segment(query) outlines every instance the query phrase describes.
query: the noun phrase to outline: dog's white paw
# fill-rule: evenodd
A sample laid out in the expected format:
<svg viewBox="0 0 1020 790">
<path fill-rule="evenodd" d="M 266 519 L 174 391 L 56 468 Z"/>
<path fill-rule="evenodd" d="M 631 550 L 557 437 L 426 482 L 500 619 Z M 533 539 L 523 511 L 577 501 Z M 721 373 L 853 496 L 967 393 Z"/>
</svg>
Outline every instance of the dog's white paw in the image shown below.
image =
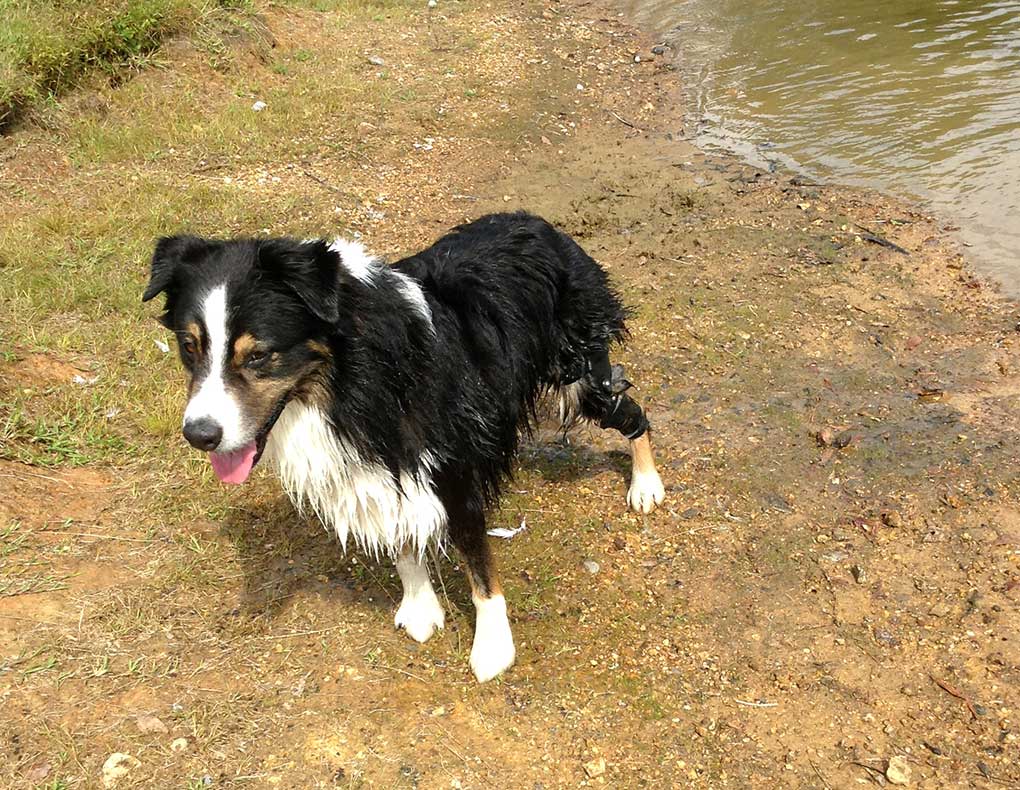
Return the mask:
<svg viewBox="0 0 1020 790">
<path fill-rule="evenodd" d="M 653 470 L 649 472 L 636 473 L 633 477 L 627 496 L 628 504 L 634 511 L 645 514 L 650 513 L 665 500 L 665 492 L 663 484 L 657 471 Z"/>
<path fill-rule="evenodd" d="M 397 628 L 403 628 L 409 636 L 421 643 L 425 642 L 432 636 L 436 629 L 443 629 L 445 621 L 444 611 L 433 590 L 430 588 L 421 590 L 414 596 L 405 594 L 395 615 L 394 621 Z"/>
<path fill-rule="evenodd" d="M 484 600 L 475 599 L 477 618 L 474 639 L 470 659 L 470 665 L 477 680 L 482 683 L 489 681 L 507 670 L 514 662 L 516 653 L 512 635 L 506 612 L 505 600 L 501 594 Z"/>
</svg>

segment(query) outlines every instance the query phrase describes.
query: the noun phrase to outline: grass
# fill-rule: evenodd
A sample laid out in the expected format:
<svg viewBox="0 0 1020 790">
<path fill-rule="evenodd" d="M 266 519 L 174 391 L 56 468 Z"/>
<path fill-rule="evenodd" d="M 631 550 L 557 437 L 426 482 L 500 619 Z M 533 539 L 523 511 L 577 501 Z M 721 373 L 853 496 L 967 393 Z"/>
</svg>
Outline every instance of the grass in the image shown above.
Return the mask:
<svg viewBox="0 0 1020 790">
<path fill-rule="evenodd" d="M 253 0 L 0 0 L 0 131 L 17 120 L 24 110 L 55 98 L 93 72 L 106 73 L 116 80 L 125 69 L 141 67 L 166 38 L 182 31 L 189 31 L 197 45 L 206 52 L 212 65 L 222 69 L 232 64 L 231 41 L 241 37 L 257 41 L 264 53 L 271 49 L 271 36 L 257 13 Z M 279 4 L 337 13 L 341 20 L 363 16 L 380 17 L 393 4 L 388 0 L 284 0 Z M 296 53 L 295 60 L 307 60 L 309 53 Z"/>
<path fill-rule="evenodd" d="M 0 126 L 11 119 L 19 109 L 59 92 L 74 84 L 84 74 L 93 69 L 109 70 L 135 63 L 154 50 L 165 37 L 208 12 L 211 4 L 197 0 L 0 0 Z"/>
<path fill-rule="evenodd" d="M 173 464 L 185 463 L 177 436 L 182 392 L 176 355 L 159 350 L 167 335 L 153 320 L 157 307 L 140 303 L 153 238 L 182 229 L 216 235 L 257 232 L 314 235 L 345 233 L 366 223 L 364 205 L 381 191 L 377 176 L 362 167 L 368 156 L 386 162 L 389 146 L 405 156 L 411 141 L 435 134 L 435 118 L 422 107 L 449 106 L 444 133 L 479 132 L 466 113 L 456 113 L 468 80 L 477 86 L 481 75 L 454 69 L 462 52 L 462 38 L 445 39 L 443 51 L 414 56 L 444 61 L 435 71 L 452 75 L 444 80 L 430 79 L 432 71 L 399 68 L 396 78 L 380 79 L 359 48 L 326 46 L 324 42 L 393 25 L 426 31 L 422 8 L 405 0 L 336 0 L 324 4 L 294 0 L 286 5 L 315 9 L 288 11 L 287 41 L 280 41 L 267 61 L 249 39 L 236 46 L 237 67 L 223 71 L 195 33 L 175 63 L 114 86 L 95 85 L 86 106 L 59 114 L 60 147 L 67 167 L 58 198 L 16 180 L 4 198 L 5 222 L 0 225 L 0 311 L 11 318 L 0 339 L 0 458 L 48 467 L 103 462 L 124 463 L 157 452 L 171 454 Z M 5 58 L 22 51 L 56 21 L 54 14 L 94 14 L 77 2 L 43 5 L 31 13 L 27 4 L 0 0 Z M 10 386 L 20 361 L 30 354 L 77 359 L 87 372 L 85 384 L 67 379 Z M 192 0 L 148 0 L 146 7 L 165 18 L 207 20 L 212 12 Z M 498 113 L 480 114 L 487 124 L 503 124 L 497 131 L 515 136 L 520 132 Z M 399 136 L 358 134 L 364 124 L 399 128 Z M 251 111 L 256 98 L 268 103 L 265 112 Z M 27 126 L 17 139 L 34 139 Z"/>
</svg>

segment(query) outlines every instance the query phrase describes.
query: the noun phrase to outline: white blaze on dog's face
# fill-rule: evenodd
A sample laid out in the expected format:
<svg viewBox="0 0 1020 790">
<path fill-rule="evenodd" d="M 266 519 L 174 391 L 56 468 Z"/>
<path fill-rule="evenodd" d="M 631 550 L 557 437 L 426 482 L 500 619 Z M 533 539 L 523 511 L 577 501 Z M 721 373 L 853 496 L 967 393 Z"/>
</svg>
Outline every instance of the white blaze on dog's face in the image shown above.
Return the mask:
<svg viewBox="0 0 1020 790">
<path fill-rule="evenodd" d="M 229 355 L 229 337 L 227 317 L 227 283 L 213 287 L 201 302 L 200 326 L 204 327 L 206 354 L 203 369 L 192 378 L 192 391 L 183 419 L 183 430 L 186 436 L 204 433 L 201 426 L 211 426 L 205 431 L 220 435 L 219 440 L 206 449 L 216 449 L 219 453 L 237 451 L 250 440 L 246 426 L 242 426 L 240 405 L 234 393 L 226 386 L 226 368 Z"/>
<path fill-rule="evenodd" d="M 176 237 L 160 241 L 153 259 L 151 280 L 143 300 L 165 291 L 167 308 L 161 321 L 177 335 L 181 359 L 189 377 L 189 397 L 182 424 L 184 436 L 195 448 L 208 451 L 215 473 L 225 483 L 243 483 L 262 454 L 269 433 L 289 399 L 308 396 L 317 384 L 333 352 L 327 341 L 338 318 L 337 296 L 338 256 L 323 243 L 286 240 L 209 241 L 192 237 Z"/>
</svg>

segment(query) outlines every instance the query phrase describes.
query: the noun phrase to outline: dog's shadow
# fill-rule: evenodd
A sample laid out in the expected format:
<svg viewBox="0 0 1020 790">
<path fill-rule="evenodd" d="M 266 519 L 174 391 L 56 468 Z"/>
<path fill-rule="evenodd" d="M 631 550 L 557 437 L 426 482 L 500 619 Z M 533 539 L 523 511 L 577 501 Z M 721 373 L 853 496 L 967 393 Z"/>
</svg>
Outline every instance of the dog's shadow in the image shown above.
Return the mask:
<svg viewBox="0 0 1020 790">
<path fill-rule="evenodd" d="M 221 526 L 222 533 L 232 542 L 243 573 L 243 588 L 231 615 L 255 621 L 275 619 L 298 593 L 312 593 L 330 605 L 370 606 L 389 613 L 399 602 L 402 592 L 391 561 L 360 550 L 352 541 L 346 548 L 313 514 L 299 514 L 282 493 L 257 498 L 252 506 L 231 508 Z M 629 467 L 629 454 L 617 451 L 601 452 L 572 437 L 546 433 L 523 442 L 518 461 L 521 472 L 533 472 L 550 481 L 573 482 L 610 472 L 626 477 Z M 470 590 L 462 573 L 444 573 L 445 591 L 451 602 L 463 612 L 471 608 Z M 454 562 L 458 561 L 455 551 L 449 555 Z"/>
<path fill-rule="evenodd" d="M 538 473 L 544 480 L 552 482 L 575 482 L 608 473 L 619 475 L 625 482 L 629 482 L 631 460 L 628 452 L 620 450 L 602 450 L 592 445 L 583 428 L 565 434 L 560 430 L 541 428 L 530 440 L 523 442 L 518 455 L 518 464 L 521 470 Z"/>
</svg>

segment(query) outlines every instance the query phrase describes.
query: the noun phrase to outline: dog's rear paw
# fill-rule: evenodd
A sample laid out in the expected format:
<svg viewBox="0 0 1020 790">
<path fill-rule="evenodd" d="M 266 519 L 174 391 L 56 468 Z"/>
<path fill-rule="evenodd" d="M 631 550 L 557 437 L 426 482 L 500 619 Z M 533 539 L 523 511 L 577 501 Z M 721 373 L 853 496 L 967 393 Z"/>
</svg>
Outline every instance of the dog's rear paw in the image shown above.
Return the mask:
<svg viewBox="0 0 1020 790">
<path fill-rule="evenodd" d="M 445 621 L 443 608 L 432 590 L 428 589 L 413 597 L 405 594 L 395 615 L 394 621 L 397 628 L 402 628 L 414 639 L 419 642 L 424 643 L 432 636 L 436 629 L 443 629 Z"/>
<path fill-rule="evenodd" d="M 652 471 L 635 474 L 633 478 L 627 496 L 628 505 L 635 511 L 646 514 L 651 512 L 664 501 L 665 491 L 659 474 L 653 469 Z"/>
</svg>

